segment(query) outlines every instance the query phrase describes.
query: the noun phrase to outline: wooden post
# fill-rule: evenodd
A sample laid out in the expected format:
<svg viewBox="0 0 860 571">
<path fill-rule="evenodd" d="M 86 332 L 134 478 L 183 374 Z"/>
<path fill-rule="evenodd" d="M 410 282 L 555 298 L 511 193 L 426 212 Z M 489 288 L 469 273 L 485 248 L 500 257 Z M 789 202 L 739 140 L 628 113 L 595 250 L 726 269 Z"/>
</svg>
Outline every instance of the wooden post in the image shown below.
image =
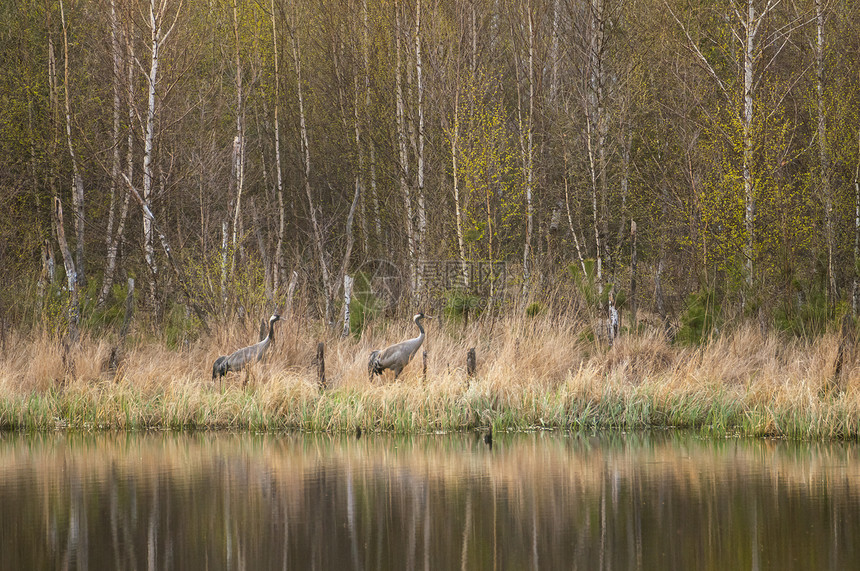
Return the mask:
<svg viewBox="0 0 860 571">
<path fill-rule="evenodd" d="M 325 359 L 324 355 L 325 351 L 325 346 L 324 342 L 319 342 L 317 348 L 316 360 L 318 383 L 319 387 L 322 391 L 326 388 L 325 367 Z"/>
<path fill-rule="evenodd" d="M 467 376 L 471 378 L 476 376 L 476 352 L 474 347 L 468 350 L 467 355 L 466 362 Z"/>
</svg>

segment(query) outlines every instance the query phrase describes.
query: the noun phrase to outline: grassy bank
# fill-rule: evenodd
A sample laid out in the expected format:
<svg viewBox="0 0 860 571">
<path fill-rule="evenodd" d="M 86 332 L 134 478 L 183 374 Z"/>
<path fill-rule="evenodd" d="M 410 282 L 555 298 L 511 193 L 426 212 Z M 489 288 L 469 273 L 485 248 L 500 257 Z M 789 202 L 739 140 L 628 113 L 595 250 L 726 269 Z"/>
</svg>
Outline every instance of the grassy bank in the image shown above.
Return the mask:
<svg viewBox="0 0 860 571">
<path fill-rule="evenodd" d="M 492 425 L 496 430 L 543 428 L 611 428 L 629 430 L 651 427 L 689 427 L 714 435 L 735 434 L 797 438 L 855 438 L 860 436 L 860 367 L 852 349 L 847 352 L 837 384 L 834 377 L 840 336 L 832 332 L 808 341 L 760 333 L 758 327 L 742 327 L 699 347 L 673 346 L 658 332 L 622 337 L 610 348 L 583 335 L 583 323 L 538 316 L 462 326 L 436 321 L 428 325 L 426 380 L 421 374 L 421 353 L 395 383 L 389 373 L 372 384 L 367 379 L 366 359 L 371 350 L 414 335 L 413 326 L 407 321 L 370 327 L 360 339 L 329 336 L 300 321 L 285 321 L 265 362 L 252 367 L 247 386 L 243 388 L 244 373 L 227 375 L 222 391 L 210 378 L 213 359 L 255 339 L 255 324 L 220 330 L 210 337 L 170 350 L 161 343 L 137 339 L 120 352 L 118 370 L 109 371 L 110 342 L 86 337 L 72 350 L 45 334 L 7 335 L 0 363 L 0 428 L 13 430 L 94 429 L 221 429 L 337 431 L 370 430 L 409 432 L 470 429 Z M 327 389 L 319 390 L 312 361 L 318 340 L 326 340 Z M 478 374 L 470 380 L 465 373 L 465 355 L 470 346 L 477 349 Z"/>
</svg>

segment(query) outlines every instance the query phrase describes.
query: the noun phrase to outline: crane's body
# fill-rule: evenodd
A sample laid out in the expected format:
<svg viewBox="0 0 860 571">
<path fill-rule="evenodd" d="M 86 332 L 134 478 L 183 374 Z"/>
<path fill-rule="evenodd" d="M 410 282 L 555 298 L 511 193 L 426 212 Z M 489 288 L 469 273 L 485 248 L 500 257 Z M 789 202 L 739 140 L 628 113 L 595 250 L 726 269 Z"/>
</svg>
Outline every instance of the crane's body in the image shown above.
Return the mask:
<svg viewBox="0 0 860 571">
<path fill-rule="evenodd" d="M 267 351 L 274 338 L 274 323 L 281 318 L 276 312 L 269 319 L 269 327 L 267 336 L 261 341 L 253 345 L 246 347 L 240 349 L 227 356 L 221 356 L 217 358 L 213 365 L 212 376 L 213 381 L 218 376 L 219 382 L 224 375 L 231 371 L 237 372 L 243 370 L 248 364 L 260 361 Z"/>
<path fill-rule="evenodd" d="M 419 335 L 415 338 L 404 341 L 388 347 L 382 350 L 375 350 L 371 353 L 368 365 L 368 369 L 371 380 L 374 375 L 381 375 L 386 368 L 395 372 L 395 380 L 399 375 L 405 366 L 409 363 L 423 343 L 425 338 L 425 332 L 421 322 L 426 316 L 422 313 L 414 315 L 413 320 L 419 330 Z"/>
</svg>

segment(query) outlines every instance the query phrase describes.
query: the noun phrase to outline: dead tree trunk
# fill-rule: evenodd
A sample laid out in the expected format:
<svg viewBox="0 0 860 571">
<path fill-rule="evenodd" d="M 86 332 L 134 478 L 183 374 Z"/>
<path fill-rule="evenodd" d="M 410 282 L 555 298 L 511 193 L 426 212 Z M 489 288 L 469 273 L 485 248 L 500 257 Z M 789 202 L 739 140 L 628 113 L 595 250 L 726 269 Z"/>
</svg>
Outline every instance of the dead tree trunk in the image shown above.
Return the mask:
<svg viewBox="0 0 860 571">
<path fill-rule="evenodd" d="M 62 205 L 59 197 L 54 196 L 54 220 L 57 238 L 62 254 L 67 281 L 67 285 L 69 293 L 68 322 L 68 334 L 70 343 L 75 344 L 79 339 L 78 320 L 79 322 L 79 302 L 77 273 L 74 260 L 66 239 L 64 225 Z"/>
</svg>

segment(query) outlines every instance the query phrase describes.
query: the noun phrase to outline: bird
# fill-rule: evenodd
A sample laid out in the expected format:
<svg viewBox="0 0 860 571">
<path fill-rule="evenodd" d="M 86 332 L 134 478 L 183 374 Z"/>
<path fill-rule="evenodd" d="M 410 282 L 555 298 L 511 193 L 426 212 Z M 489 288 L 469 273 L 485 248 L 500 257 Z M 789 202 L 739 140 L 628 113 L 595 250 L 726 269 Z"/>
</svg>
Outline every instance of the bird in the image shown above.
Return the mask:
<svg viewBox="0 0 860 571">
<path fill-rule="evenodd" d="M 425 338 L 425 332 L 421 322 L 425 319 L 432 319 L 431 315 L 426 317 L 423 312 L 414 315 L 413 320 L 419 330 L 419 335 L 415 338 L 404 341 L 388 347 L 382 350 L 375 350 L 371 352 L 368 364 L 368 370 L 371 381 L 375 375 L 381 375 L 385 369 L 389 369 L 394 371 L 396 379 L 421 346 Z"/>
<path fill-rule="evenodd" d="M 239 349 L 228 356 L 220 356 L 214 361 L 212 372 L 212 376 L 213 382 L 217 376 L 220 383 L 223 376 L 232 371 L 237 372 L 242 370 L 247 364 L 260 361 L 265 354 L 274 338 L 274 323 L 281 319 L 279 313 L 274 313 L 269 319 L 268 333 L 266 337 L 259 342 L 253 345 Z"/>
</svg>

